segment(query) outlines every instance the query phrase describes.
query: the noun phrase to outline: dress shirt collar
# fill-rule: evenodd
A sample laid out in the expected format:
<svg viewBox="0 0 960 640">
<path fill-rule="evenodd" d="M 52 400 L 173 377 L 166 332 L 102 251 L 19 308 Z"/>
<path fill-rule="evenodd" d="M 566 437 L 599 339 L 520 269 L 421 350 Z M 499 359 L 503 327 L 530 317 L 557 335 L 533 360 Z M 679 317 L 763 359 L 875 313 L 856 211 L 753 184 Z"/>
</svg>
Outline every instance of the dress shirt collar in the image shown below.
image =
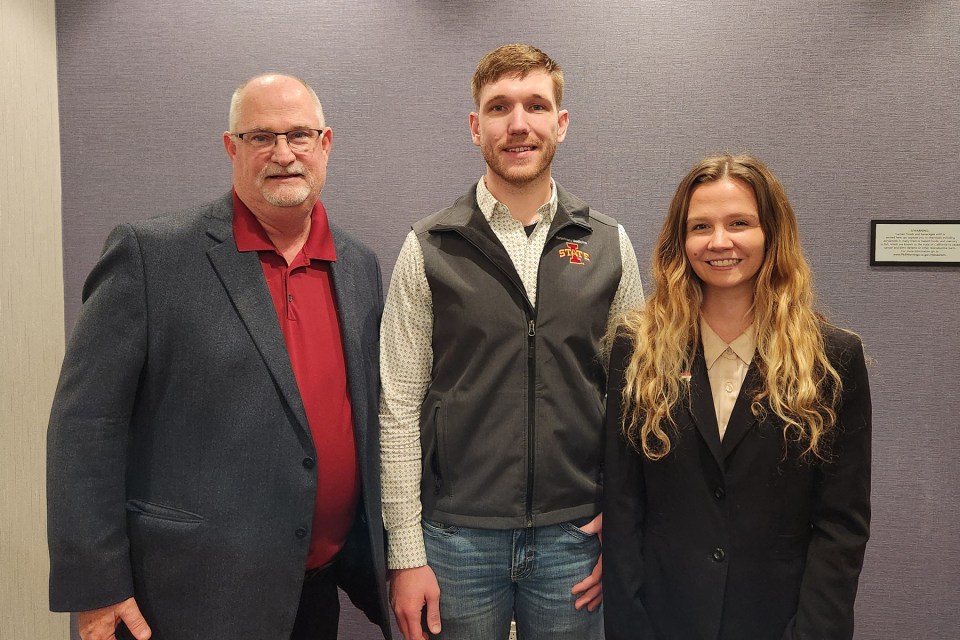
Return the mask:
<svg viewBox="0 0 960 640">
<path fill-rule="evenodd" d="M 701 341 L 703 345 L 705 361 L 708 370 L 712 368 L 717 359 L 729 348 L 743 363 L 748 364 L 752 361 L 756 349 L 755 328 L 752 324 L 742 333 L 729 344 L 723 341 L 702 317 L 700 324 Z"/>
<path fill-rule="evenodd" d="M 500 213 L 509 216 L 510 214 L 508 208 L 504 204 L 497 200 L 485 185 L 485 180 L 482 176 L 477 184 L 476 195 L 477 204 L 488 223 L 490 222 L 495 213 Z M 548 225 L 552 223 L 552 219 L 556 211 L 558 200 L 556 182 L 551 178 L 551 195 L 547 202 L 540 206 L 537 211 L 540 221 L 545 221 Z"/>
</svg>

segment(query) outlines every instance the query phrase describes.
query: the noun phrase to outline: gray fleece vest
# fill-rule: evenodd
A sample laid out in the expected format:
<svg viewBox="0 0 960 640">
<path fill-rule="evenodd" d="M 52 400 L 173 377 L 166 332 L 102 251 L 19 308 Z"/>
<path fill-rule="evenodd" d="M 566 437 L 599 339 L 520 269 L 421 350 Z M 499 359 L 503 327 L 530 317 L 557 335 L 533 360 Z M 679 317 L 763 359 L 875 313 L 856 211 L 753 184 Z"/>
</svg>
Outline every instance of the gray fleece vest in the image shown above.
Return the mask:
<svg viewBox="0 0 960 640">
<path fill-rule="evenodd" d="M 616 221 L 597 212 L 558 186 L 558 206 L 539 265 L 537 305 L 531 305 L 512 262 L 476 204 L 475 187 L 451 207 L 425 218 L 413 226 L 422 248 L 433 307 L 433 359 L 431 383 L 421 408 L 421 439 L 423 458 L 421 493 L 424 518 L 455 525 L 499 529 L 549 525 L 599 513 L 602 487 L 602 438 L 606 373 L 597 353 L 606 327 L 609 310 L 621 278 L 622 262 Z"/>
</svg>

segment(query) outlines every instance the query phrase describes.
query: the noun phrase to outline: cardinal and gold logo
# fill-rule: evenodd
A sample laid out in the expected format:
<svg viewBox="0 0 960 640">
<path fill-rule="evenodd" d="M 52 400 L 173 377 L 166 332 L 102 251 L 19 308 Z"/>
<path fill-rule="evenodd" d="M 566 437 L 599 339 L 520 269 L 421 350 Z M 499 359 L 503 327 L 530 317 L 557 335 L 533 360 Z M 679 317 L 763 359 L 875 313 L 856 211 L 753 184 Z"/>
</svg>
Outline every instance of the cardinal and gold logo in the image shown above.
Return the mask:
<svg viewBox="0 0 960 640">
<path fill-rule="evenodd" d="M 564 247 L 558 249 L 559 256 L 562 258 L 568 258 L 570 264 L 584 265 L 590 261 L 590 254 L 587 252 L 580 249 L 580 244 L 576 242 L 566 241 Z"/>
</svg>

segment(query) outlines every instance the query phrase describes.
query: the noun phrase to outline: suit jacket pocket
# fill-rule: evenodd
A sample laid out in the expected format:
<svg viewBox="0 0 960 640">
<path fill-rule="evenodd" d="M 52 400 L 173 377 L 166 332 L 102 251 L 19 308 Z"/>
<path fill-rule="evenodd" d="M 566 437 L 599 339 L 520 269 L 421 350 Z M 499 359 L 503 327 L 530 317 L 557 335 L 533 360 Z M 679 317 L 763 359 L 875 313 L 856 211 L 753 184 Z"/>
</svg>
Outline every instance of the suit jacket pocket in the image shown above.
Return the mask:
<svg viewBox="0 0 960 640">
<path fill-rule="evenodd" d="M 811 535 L 809 531 L 805 531 L 795 534 L 781 535 L 777 536 L 772 551 L 773 558 L 784 559 L 790 559 L 805 558 Z"/>
<path fill-rule="evenodd" d="M 136 515 L 176 522 L 189 523 L 200 523 L 204 521 L 203 516 L 192 512 L 164 505 L 136 499 L 127 500 L 126 508 L 130 515 Z"/>
<path fill-rule="evenodd" d="M 130 545 L 131 560 L 136 580 L 149 582 L 153 585 L 175 581 L 177 576 L 190 575 L 191 571 L 195 572 L 198 564 L 202 559 L 201 540 L 205 527 L 205 520 L 197 514 L 175 508 L 139 500 L 128 500 L 127 505 L 127 532 Z"/>
<path fill-rule="evenodd" d="M 200 620 L 210 587 L 209 571 L 215 572 L 220 560 L 204 543 L 209 523 L 200 515 L 173 507 L 140 500 L 128 500 L 127 505 L 127 532 L 130 548 L 130 559 L 138 605 L 148 622 L 163 628 L 162 622 L 172 616 L 187 620 Z M 118 633 L 117 638 L 130 637 Z"/>
</svg>

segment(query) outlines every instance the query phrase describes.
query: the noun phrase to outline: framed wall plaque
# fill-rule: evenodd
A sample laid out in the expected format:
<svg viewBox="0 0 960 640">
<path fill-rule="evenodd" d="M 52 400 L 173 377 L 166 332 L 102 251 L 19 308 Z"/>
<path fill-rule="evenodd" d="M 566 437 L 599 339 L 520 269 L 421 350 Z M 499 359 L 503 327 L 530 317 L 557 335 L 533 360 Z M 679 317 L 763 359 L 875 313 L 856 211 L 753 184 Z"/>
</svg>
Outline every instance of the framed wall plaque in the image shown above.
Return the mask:
<svg viewBox="0 0 960 640">
<path fill-rule="evenodd" d="M 960 266 L 960 220 L 871 220 L 871 250 L 870 265 L 875 266 Z"/>
</svg>

